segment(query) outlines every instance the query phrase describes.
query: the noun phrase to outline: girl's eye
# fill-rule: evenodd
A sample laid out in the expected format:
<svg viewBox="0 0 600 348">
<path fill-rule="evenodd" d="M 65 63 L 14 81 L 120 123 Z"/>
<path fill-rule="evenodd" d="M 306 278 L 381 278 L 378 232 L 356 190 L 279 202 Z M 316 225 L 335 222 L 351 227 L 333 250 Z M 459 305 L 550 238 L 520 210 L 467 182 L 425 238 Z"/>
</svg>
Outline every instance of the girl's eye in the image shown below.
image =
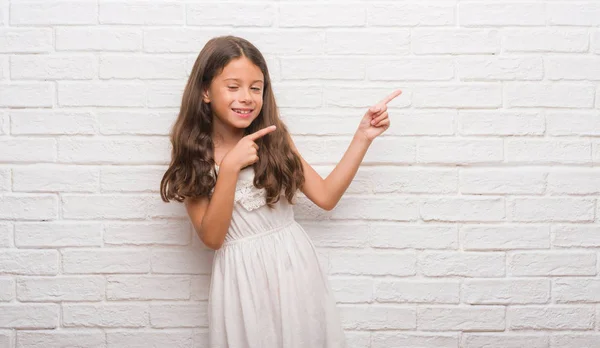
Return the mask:
<svg viewBox="0 0 600 348">
<path fill-rule="evenodd" d="M 257 91 L 261 91 L 261 88 L 257 87 L 253 87 L 252 90 Z"/>
<path fill-rule="evenodd" d="M 239 87 L 235 86 L 228 86 L 229 89 L 236 89 Z"/>
</svg>

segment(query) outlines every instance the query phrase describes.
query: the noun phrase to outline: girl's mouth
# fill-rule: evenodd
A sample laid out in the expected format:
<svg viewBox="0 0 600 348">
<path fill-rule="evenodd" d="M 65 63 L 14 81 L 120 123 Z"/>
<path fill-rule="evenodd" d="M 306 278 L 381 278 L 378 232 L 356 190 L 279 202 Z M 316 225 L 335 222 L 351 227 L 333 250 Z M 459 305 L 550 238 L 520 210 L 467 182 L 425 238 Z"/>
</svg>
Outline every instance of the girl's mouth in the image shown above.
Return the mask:
<svg viewBox="0 0 600 348">
<path fill-rule="evenodd" d="M 248 118 L 252 113 L 253 109 L 246 109 L 232 108 L 232 110 L 238 116 L 244 118 Z"/>
</svg>

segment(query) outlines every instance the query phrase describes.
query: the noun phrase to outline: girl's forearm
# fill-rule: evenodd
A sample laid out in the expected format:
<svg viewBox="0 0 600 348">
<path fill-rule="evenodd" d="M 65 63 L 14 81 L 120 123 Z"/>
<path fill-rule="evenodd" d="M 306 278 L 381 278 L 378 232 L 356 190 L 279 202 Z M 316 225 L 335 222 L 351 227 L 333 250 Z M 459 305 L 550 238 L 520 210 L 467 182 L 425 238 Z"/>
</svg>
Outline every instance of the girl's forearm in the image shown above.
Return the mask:
<svg viewBox="0 0 600 348">
<path fill-rule="evenodd" d="M 337 204 L 351 183 L 356 174 L 361 163 L 372 141 L 368 139 L 360 133 L 356 132 L 348 148 L 340 161 L 333 170 L 326 178 L 324 187 L 327 194 L 327 207 L 333 209 Z"/>
</svg>

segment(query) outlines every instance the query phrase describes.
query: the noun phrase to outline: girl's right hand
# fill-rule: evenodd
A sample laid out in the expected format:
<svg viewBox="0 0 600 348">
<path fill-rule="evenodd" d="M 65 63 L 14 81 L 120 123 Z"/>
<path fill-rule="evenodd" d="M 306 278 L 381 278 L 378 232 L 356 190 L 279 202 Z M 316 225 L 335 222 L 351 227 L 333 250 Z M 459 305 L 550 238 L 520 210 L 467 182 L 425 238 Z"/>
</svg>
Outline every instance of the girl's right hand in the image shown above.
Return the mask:
<svg viewBox="0 0 600 348">
<path fill-rule="evenodd" d="M 238 171 L 258 161 L 257 150 L 258 152 L 258 146 L 254 141 L 276 130 L 276 126 L 272 125 L 256 132 L 245 136 L 239 141 L 234 148 L 229 151 L 224 157 L 220 167 L 228 166 Z"/>
</svg>

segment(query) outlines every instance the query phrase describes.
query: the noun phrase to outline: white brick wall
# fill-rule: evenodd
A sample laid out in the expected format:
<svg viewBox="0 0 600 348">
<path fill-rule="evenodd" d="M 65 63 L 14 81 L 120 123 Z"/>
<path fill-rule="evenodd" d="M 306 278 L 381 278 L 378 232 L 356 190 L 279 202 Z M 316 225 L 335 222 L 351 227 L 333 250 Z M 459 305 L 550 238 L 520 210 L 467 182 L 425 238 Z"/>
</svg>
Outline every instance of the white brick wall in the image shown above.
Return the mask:
<svg viewBox="0 0 600 348">
<path fill-rule="evenodd" d="M 304 157 L 326 176 L 343 154 L 365 109 L 396 87 L 405 92 L 390 104 L 391 128 L 373 144 L 353 184 L 334 211 L 321 211 L 302 198 L 295 214 L 313 238 L 337 296 L 350 348 L 420 347 L 425 348 L 555 348 L 600 347 L 600 170 L 600 5 L 600 0 L 492 0 L 312 1 L 96 0 L 0 0 L 0 348 L 25 348 L 78 346 L 99 348 L 164 347 L 207 347 L 206 310 L 212 255 L 195 236 L 181 204 L 162 204 L 158 194 L 159 182 L 170 155 L 168 136 L 187 76 L 201 47 L 213 35 L 235 34 L 253 41 L 267 57 L 281 111 Z"/>
</svg>

